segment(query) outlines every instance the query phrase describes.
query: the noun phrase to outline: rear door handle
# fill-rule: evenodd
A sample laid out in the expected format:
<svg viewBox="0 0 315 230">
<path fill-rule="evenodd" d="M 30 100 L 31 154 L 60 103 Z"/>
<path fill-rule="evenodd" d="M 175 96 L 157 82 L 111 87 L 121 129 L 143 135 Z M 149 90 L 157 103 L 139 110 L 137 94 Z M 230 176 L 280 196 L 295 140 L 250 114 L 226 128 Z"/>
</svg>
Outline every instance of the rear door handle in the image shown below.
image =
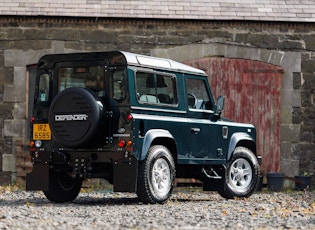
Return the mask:
<svg viewBox="0 0 315 230">
<path fill-rule="evenodd" d="M 200 132 L 200 128 L 191 128 L 191 132 L 195 134 L 198 134 Z"/>
</svg>

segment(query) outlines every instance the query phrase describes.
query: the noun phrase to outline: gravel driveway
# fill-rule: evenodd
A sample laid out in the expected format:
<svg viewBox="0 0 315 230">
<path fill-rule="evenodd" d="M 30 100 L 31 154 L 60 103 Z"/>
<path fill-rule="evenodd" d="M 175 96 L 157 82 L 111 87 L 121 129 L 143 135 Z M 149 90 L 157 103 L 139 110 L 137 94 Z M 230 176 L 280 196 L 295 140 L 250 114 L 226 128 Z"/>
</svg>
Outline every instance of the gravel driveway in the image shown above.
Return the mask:
<svg viewBox="0 0 315 230">
<path fill-rule="evenodd" d="M 80 193 L 79 197 L 72 203 L 60 204 L 50 203 L 41 192 L 7 191 L 0 188 L 0 229 L 243 229 L 315 229 L 315 192 L 300 192 L 278 193 L 264 192 L 255 194 L 248 199 L 236 200 L 225 200 L 215 193 L 192 190 L 174 192 L 170 201 L 163 205 L 145 205 L 137 201 L 136 195 L 127 193 L 113 193 L 109 191 L 100 191 Z"/>
</svg>

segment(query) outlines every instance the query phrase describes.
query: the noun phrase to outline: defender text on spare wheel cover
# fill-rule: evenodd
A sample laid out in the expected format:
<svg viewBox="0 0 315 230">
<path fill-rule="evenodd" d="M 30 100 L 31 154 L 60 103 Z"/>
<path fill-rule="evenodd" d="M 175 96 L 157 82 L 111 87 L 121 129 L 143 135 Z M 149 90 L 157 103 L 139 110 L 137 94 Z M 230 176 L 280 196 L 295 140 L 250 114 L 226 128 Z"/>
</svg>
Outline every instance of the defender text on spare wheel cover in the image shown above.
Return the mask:
<svg viewBox="0 0 315 230">
<path fill-rule="evenodd" d="M 170 60 L 117 51 L 104 52 L 80 53 L 46 55 L 40 59 L 37 66 L 36 89 L 31 128 L 30 152 L 33 166 L 32 172 L 27 174 L 26 183 L 27 190 L 41 190 L 50 201 L 59 203 L 70 202 L 76 198 L 80 191 L 82 181 L 88 178 L 103 178 L 113 185 L 114 192 L 135 192 L 140 200 L 145 203 L 165 203 L 169 198 L 173 190 L 175 178 L 194 178 L 202 182 L 204 191 L 216 191 L 223 197 L 230 199 L 236 197 L 247 197 L 255 192 L 259 175 L 259 166 L 261 159 L 256 151 L 256 131 L 253 125 L 233 122 L 221 116 L 224 105 L 224 96 L 219 96 L 216 102 L 213 97 L 204 71 Z"/>
</svg>

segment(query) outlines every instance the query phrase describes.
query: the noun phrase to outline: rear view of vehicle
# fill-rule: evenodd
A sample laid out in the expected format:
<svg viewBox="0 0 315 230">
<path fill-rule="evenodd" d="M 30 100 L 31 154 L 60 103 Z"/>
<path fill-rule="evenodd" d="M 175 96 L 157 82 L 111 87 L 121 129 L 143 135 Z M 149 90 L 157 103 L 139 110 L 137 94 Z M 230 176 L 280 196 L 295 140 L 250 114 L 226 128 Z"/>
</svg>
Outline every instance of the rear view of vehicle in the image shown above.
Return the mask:
<svg viewBox="0 0 315 230">
<path fill-rule="evenodd" d="M 133 136 L 130 109 L 127 102 L 128 97 L 127 78 L 126 80 L 127 68 L 126 62 L 119 53 L 110 53 L 79 54 L 67 55 L 51 55 L 45 56 L 38 62 L 37 86 L 34 103 L 33 116 L 31 120 L 32 138 L 30 145 L 33 167 L 33 172 L 27 175 L 27 189 L 34 190 L 43 190 L 48 199 L 55 202 L 63 202 L 72 201 L 78 194 L 81 188 L 82 180 L 86 178 L 104 178 L 115 185 L 116 191 L 135 191 L 136 170 L 137 164 L 131 156 Z M 117 173 L 115 179 L 112 175 L 115 170 L 122 173 Z"/>
</svg>

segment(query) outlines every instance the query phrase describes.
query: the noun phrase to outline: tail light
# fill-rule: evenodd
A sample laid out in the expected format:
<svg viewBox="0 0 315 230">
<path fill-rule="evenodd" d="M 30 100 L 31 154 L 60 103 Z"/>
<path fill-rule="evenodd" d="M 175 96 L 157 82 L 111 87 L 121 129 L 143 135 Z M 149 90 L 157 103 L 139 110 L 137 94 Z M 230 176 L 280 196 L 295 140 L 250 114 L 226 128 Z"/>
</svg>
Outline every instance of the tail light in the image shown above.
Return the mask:
<svg viewBox="0 0 315 230">
<path fill-rule="evenodd" d="M 30 119 L 30 121 L 32 124 L 35 120 L 35 117 L 33 115 Z"/>
<path fill-rule="evenodd" d="M 34 141 L 30 141 L 29 146 L 30 147 L 29 151 L 33 152 L 36 151 L 35 144 L 35 142 Z"/>
<path fill-rule="evenodd" d="M 126 141 L 124 140 L 119 140 L 118 145 L 121 149 L 122 148 L 126 146 Z"/>
<path fill-rule="evenodd" d="M 132 144 L 132 141 L 128 140 L 130 141 L 127 141 L 126 146 L 129 146 L 127 147 L 132 146 L 133 142 Z"/>
<path fill-rule="evenodd" d="M 127 120 L 130 121 L 133 119 L 133 116 L 130 114 L 127 115 Z"/>
<path fill-rule="evenodd" d="M 120 148 L 127 147 L 125 146 L 129 147 L 132 146 L 133 142 L 131 140 L 127 141 L 122 139 L 123 140 L 119 140 L 118 145 Z"/>
</svg>

